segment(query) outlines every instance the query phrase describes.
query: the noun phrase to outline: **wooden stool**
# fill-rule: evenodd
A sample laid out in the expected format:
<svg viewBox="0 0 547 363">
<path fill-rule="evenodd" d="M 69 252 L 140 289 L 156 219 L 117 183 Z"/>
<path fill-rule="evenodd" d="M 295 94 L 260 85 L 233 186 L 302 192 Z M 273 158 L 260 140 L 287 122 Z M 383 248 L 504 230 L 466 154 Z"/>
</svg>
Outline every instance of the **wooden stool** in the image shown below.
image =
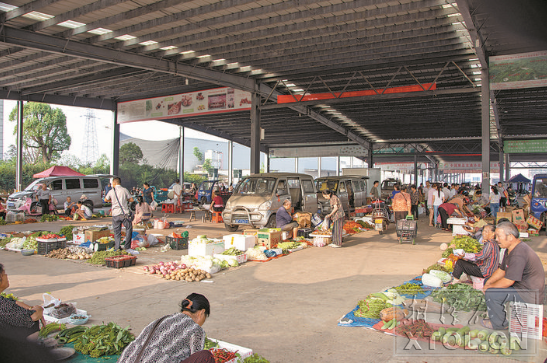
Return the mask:
<svg viewBox="0 0 547 363">
<path fill-rule="evenodd" d="M 196 220 L 197 220 L 196 215 L 196 210 L 190 210 L 190 217 L 189 221 L 190 223 L 193 219 Z"/>
<path fill-rule="evenodd" d="M 212 219 L 212 223 L 223 223 L 222 212 L 214 211 L 213 210 Z"/>
</svg>

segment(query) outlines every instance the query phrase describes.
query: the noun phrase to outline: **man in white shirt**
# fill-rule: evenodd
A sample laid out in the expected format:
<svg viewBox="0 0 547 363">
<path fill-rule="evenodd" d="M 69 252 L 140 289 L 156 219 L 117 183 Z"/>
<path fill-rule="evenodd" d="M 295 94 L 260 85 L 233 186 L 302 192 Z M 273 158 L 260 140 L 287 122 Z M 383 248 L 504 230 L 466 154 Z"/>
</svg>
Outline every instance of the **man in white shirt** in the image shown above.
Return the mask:
<svg viewBox="0 0 547 363">
<path fill-rule="evenodd" d="M 126 230 L 126 234 L 124 247 L 126 251 L 132 253 L 131 247 L 132 225 L 132 218 L 129 218 L 130 212 L 128 202 L 133 202 L 133 199 L 126 188 L 121 186 L 121 179 L 118 177 L 114 177 L 112 183 L 113 187 L 109 192 L 105 198 L 105 201 L 112 203 L 112 222 L 114 231 L 115 245 L 115 250 L 121 250 L 121 231 L 122 223 Z"/>
<path fill-rule="evenodd" d="M 180 184 L 179 180 L 177 180 L 174 185 L 173 188 L 173 190 L 175 202 L 176 205 L 180 205 L 182 192 L 182 187 Z"/>
</svg>

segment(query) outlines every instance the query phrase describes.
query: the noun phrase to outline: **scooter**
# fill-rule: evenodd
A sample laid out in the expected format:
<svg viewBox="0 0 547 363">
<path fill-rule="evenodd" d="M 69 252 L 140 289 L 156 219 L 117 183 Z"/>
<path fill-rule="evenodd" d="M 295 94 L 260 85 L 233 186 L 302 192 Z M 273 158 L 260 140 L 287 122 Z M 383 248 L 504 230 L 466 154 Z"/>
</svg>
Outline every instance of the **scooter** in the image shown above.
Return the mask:
<svg viewBox="0 0 547 363">
<path fill-rule="evenodd" d="M 387 230 L 389 223 L 389 215 L 384 201 L 380 200 L 377 200 L 372 203 L 373 207 L 372 217 L 376 231 L 378 231 L 380 235 Z"/>
<path fill-rule="evenodd" d="M 42 208 L 41 203 L 37 201 L 31 199 L 33 198 L 28 197 L 25 201 L 18 209 L 19 211 L 23 211 L 26 215 L 33 216 L 38 216 L 42 214 Z"/>
</svg>

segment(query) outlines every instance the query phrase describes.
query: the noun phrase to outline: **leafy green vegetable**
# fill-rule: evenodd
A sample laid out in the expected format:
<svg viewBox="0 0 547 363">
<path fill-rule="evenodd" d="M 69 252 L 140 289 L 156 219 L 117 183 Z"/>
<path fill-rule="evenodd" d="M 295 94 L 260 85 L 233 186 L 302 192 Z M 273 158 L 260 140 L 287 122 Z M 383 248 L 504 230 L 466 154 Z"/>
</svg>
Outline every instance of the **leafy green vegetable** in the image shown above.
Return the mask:
<svg viewBox="0 0 547 363">
<path fill-rule="evenodd" d="M 134 335 L 128 331 L 129 327 L 123 329 L 118 325 L 112 322 L 105 325 L 93 326 L 87 329 L 75 342 L 74 349 L 93 358 L 97 358 L 103 355 L 109 355 L 120 354 L 127 345 L 135 339 Z"/>
<path fill-rule="evenodd" d="M 406 283 L 400 286 L 394 288 L 399 294 L 404 295 L 416 295 L 425 293 L 421 285 L 410 283 Z"/>
<path fill-rule="evenodd" d="M 235 256 L 242 255 L 244 252 L 234 247 L 229 248 L 231 249 L 225 250 L 222 254 L 222 255 L 226 255 Z"/>
<path fill-rule="evenodd" d="M 17 301 L 19 299 L 16 296 L 11 293 L 7 294 L 9 293 L 2 292 L 1 294 L 0 292 L 0 296 L 4 297 L 5 298 Z"/>
<path fill-rule="evenodd" d="M 380 313 L 383 309 L 388 308 L 393 306 L 386 301 L 386 300 L 369 295 L 366 299 L 359 301 L 358 306 L 359 304 L 359 309 L 354 312 L 354 315 L 358 317 L 377 319 L 381 318 L 380 317 Z"/>
<path fill-rule="evenodd" d="M 204 350 L 208 350 L 212 348 L 216 348 L 218 347 L 218 343 L 214 341 L 213 341 L 206 337 L 205 339 Z"/>
<path fill-rule="evenodd" d="M 92 264 L 99 265 L 103 265 L 107 262 L 105 262 L 105 258 L 110 257 L 121 255 L 128 255 L 129 253 L 125 251 L 105 250 L 107 251 L 100 251 L 94 252 L 94 253 L 91 259 L 87 260 L 87 262 Z"/>
<path fill-rule="evenodd" d="M 73 240 L 73 232 L 72 232 L 74 227 L 72 226 L 65 226 L 61 228 L 59 234 L 64 235 L 68 242 Z"/>
<path fill-rule="evenodd" d="M 486 305 L 483 291 L 475 290 L 471 285 L 459 283 L 456 283 L 440 290 L 437 290 L 432 293 L 433 301 L 441 303 L 445 303 L 453 307 L 458 311 L 486 311 Z"/>
<path fill-rule="evenodd" d="M 255 353 L 252 356 L 245 358 L 244 363 L 269 363 L 269 361 Z"/>
</svg>

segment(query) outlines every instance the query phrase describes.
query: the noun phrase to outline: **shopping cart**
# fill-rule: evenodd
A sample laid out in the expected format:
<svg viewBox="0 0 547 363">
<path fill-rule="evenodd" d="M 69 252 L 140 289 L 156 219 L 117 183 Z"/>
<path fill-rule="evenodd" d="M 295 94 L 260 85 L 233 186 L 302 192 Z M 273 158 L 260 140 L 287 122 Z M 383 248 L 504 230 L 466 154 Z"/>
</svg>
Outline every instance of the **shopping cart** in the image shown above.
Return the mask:
<svg viewBox="0 0 547 363">
<path fill-rule="evenodd" d="M 406 219 L 401 219 L 397 221 L 396 228 L 396 232 L 400 245 L 404 242 L 411 242 L 414 246 L 417 233 L 417 221 L 415 221 L 413 216 L 407 216 Z"/>
</svg>

